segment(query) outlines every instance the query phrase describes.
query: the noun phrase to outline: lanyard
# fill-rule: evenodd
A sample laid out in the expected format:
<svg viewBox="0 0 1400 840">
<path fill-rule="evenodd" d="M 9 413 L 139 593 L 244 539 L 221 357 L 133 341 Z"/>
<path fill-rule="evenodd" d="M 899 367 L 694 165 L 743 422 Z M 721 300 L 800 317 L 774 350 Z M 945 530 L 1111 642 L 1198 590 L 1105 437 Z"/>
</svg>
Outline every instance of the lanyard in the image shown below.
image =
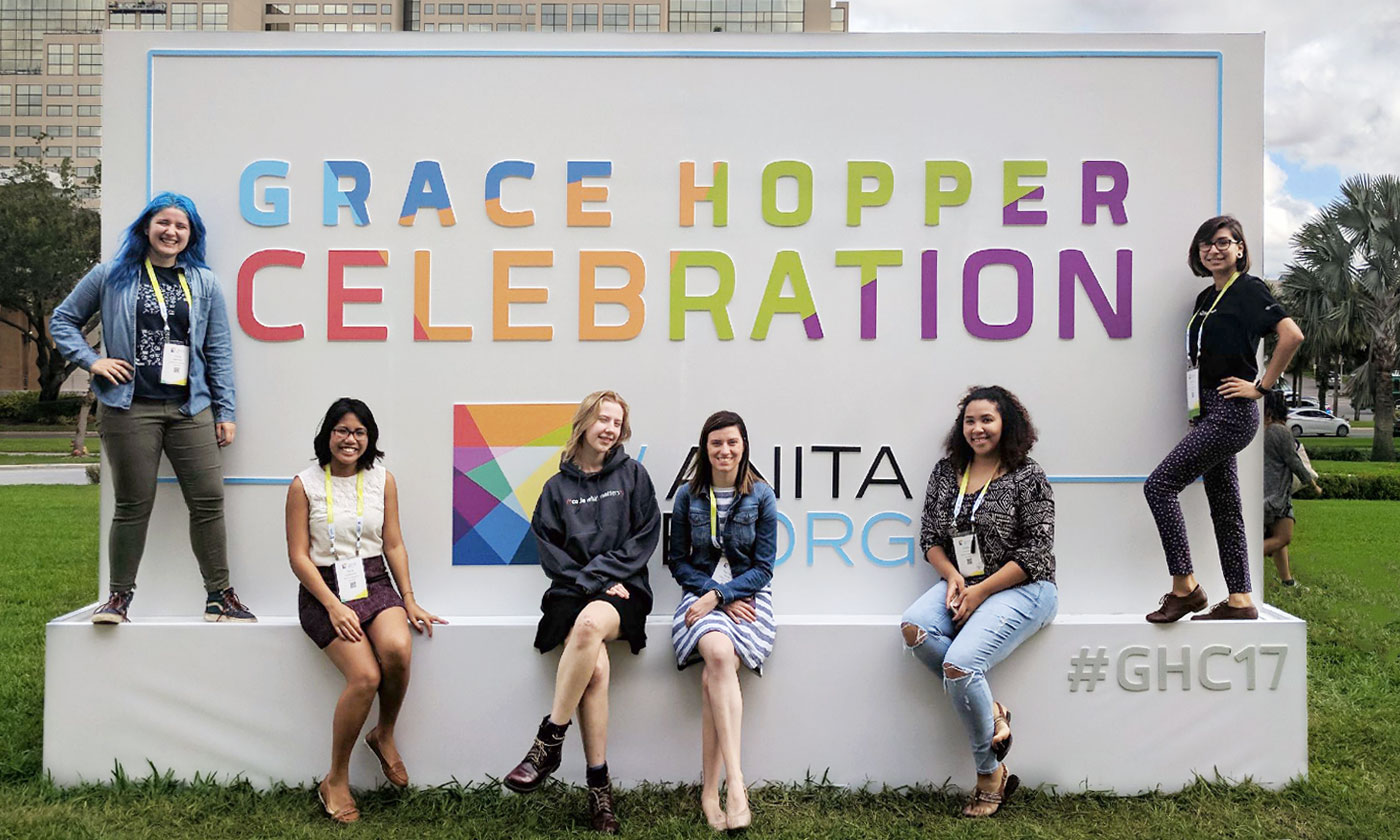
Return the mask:
<svg viewBox="0 0 1400 840">
<path fill-rule="evenodd" d="M 145 259 L 145 268 L 161 313 L 167 342 L 170 334 L 169 315 L 164 297 L 150 261 Z M 192 297 L 182 269 L 177 269 L 178 280 L 184 294 L 187 307 L 192 306 Z"/>
<path fill-rule="evenodd" d="M 1224 286 L 1219 291 L 1210 308 L 1203 313 L 1199 311 L 1195 314 L 1202 317 L 1196 329 L 1195 352 L 1193 359 L 1190 324 L 1196 320 L 1194 315 L 1188 324 L 1187 339 L 1187 350 L 1188 362 L 1194 366 L 1199 358 L 1203 336 L 1203 331 L 1206 320 L 1215 310 L 1219 302 L 1225 293 L 1239 276 L 1238 270 L 1232 275 Z"/>
<path fill-rule="evenodd" d="M 959 486 L 959 491 L 953 511 L 953 527 L 956 527 L 956 523 L 968 485 L 970 473 L 970 463 L 962 476 Z M 974 526 L 977 512 L 984 500 L 985 494 L 991 482 L 996 476 L 995 470 L 984 485 L 973 504 L 971 511 L 971 522 Z"/>
<path fill-rule="evenodd" d="M 332 479 L 330 467 L 328 464 L 325 468 L 325 493 L 327 513 L 327 529 L 332 559 L 336 558 Z M 364 470 L 359 470 L 356 475 L 356 495 L 357 499 L 356 508 L 356 540 L 355 555 L 359 557 L 363 525 L 364 501 Z"/>
</svg>

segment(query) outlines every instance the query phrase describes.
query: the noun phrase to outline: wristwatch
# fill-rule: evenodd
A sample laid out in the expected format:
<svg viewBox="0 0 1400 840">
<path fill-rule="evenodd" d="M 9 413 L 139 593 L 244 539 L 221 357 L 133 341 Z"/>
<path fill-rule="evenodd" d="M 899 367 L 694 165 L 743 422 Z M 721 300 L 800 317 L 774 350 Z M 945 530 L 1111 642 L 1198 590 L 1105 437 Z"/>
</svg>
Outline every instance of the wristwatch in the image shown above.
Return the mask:
<svg viewBox="0 0 1400 840">
<path fill-rule="evenodd" d="M 1273 390 L 1262 385 L 1262 378 L 1255 382 L 1253 386 L 1258 390 L 1261 394 L 1266 395 Z"/>
</svg>

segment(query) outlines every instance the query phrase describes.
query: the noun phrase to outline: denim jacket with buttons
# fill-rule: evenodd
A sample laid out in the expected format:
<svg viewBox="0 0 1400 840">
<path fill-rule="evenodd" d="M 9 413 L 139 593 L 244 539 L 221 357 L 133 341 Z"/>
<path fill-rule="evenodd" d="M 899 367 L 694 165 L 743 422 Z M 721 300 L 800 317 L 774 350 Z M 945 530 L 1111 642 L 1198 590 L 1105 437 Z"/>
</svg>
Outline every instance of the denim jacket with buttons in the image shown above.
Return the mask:
<svg viewBox="0 0 1400 840">
<path fill-rule="evenodd" d="M 770 583 L 776 554 L 777 508 L 774 492 L 766 482 L 754 482 L 752 492 L 736 497 L 731 506 L 721 535 L 722 549 L 714 546 L 710 529 L 710 505 L 708 494 L 693 497 L 688 484 L 682 486 L 675 495 L 671 522 L 668 561 L 672 575 L 686 592 L 699 595 L 715 589 L 722 604 L 753 596 Z M 712 576 L 722 555 L 729 558 L 733 579 L 722 584 L 713 580 Z"/>
<path fill-rule="evenodd" d="M 119 267 L 115 260 L 96 265 L 53 312 L 50 324 L 51 334 L 63 357 L 87 370 L 100 358 L 83 337 L 82 328 L 94 313 L 100 312 L 103 345 L 106 356 L 135 364 L 137 283 L 146 281 L 143 273 L 122 288 L 110 278 Z M 180 263 L 178 267 L 185 272 L 191 293 L 190 320 L 189 399 L 180 409 L 186 416 L 194 416 L 212 405 L 215 422 L 235 422 L 235 394 L 230 329 L 222 292 L 212 270 Z M 91 377 L 93 390 L 104 406 L 129 410 L 135 393 L 134 378 L 117 385 L 100 376 Z"/>
</svg>

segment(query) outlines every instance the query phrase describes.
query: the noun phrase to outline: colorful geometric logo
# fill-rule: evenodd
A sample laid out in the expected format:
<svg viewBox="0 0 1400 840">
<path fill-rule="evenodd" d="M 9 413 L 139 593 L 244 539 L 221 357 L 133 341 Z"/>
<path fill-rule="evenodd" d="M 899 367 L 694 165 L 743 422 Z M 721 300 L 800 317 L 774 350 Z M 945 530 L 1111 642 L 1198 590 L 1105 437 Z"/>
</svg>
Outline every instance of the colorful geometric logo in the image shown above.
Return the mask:
<svg viewBox="0 0 1400 840">
<path fill-rule="evenodd" d="M 538 548 L 529 528 L 532 514 L 545 482 L 557 472 L 560 455 L 569 435 L 576 403 L 454 405 L 453 544 L 452 565 L 539 564 Z"/>
</svg>

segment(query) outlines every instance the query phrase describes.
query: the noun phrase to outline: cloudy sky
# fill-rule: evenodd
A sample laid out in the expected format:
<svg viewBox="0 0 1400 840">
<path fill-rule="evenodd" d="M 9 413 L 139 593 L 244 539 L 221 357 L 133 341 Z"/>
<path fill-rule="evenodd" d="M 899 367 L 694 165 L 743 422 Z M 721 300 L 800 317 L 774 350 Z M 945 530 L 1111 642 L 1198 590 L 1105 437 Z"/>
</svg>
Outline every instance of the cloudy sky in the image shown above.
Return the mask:
<svg viewBox="0 0 1400 840">
<path fill-rule="evenodd" d="M 920 31 L 975 32 L 1266 32 L 1265 173 L 1264 273 L 1275 277 L 1289 258 L 1288 237 L 1312 212 L 1337 196 L 1340 181 L 1355 173 L 1400 173 L 1400 4 L 1392 0 L 1244 0 L 1210 4 L 1188 0 L 851 0 L 851 30 L 865 32 Z"/>
</svg>

